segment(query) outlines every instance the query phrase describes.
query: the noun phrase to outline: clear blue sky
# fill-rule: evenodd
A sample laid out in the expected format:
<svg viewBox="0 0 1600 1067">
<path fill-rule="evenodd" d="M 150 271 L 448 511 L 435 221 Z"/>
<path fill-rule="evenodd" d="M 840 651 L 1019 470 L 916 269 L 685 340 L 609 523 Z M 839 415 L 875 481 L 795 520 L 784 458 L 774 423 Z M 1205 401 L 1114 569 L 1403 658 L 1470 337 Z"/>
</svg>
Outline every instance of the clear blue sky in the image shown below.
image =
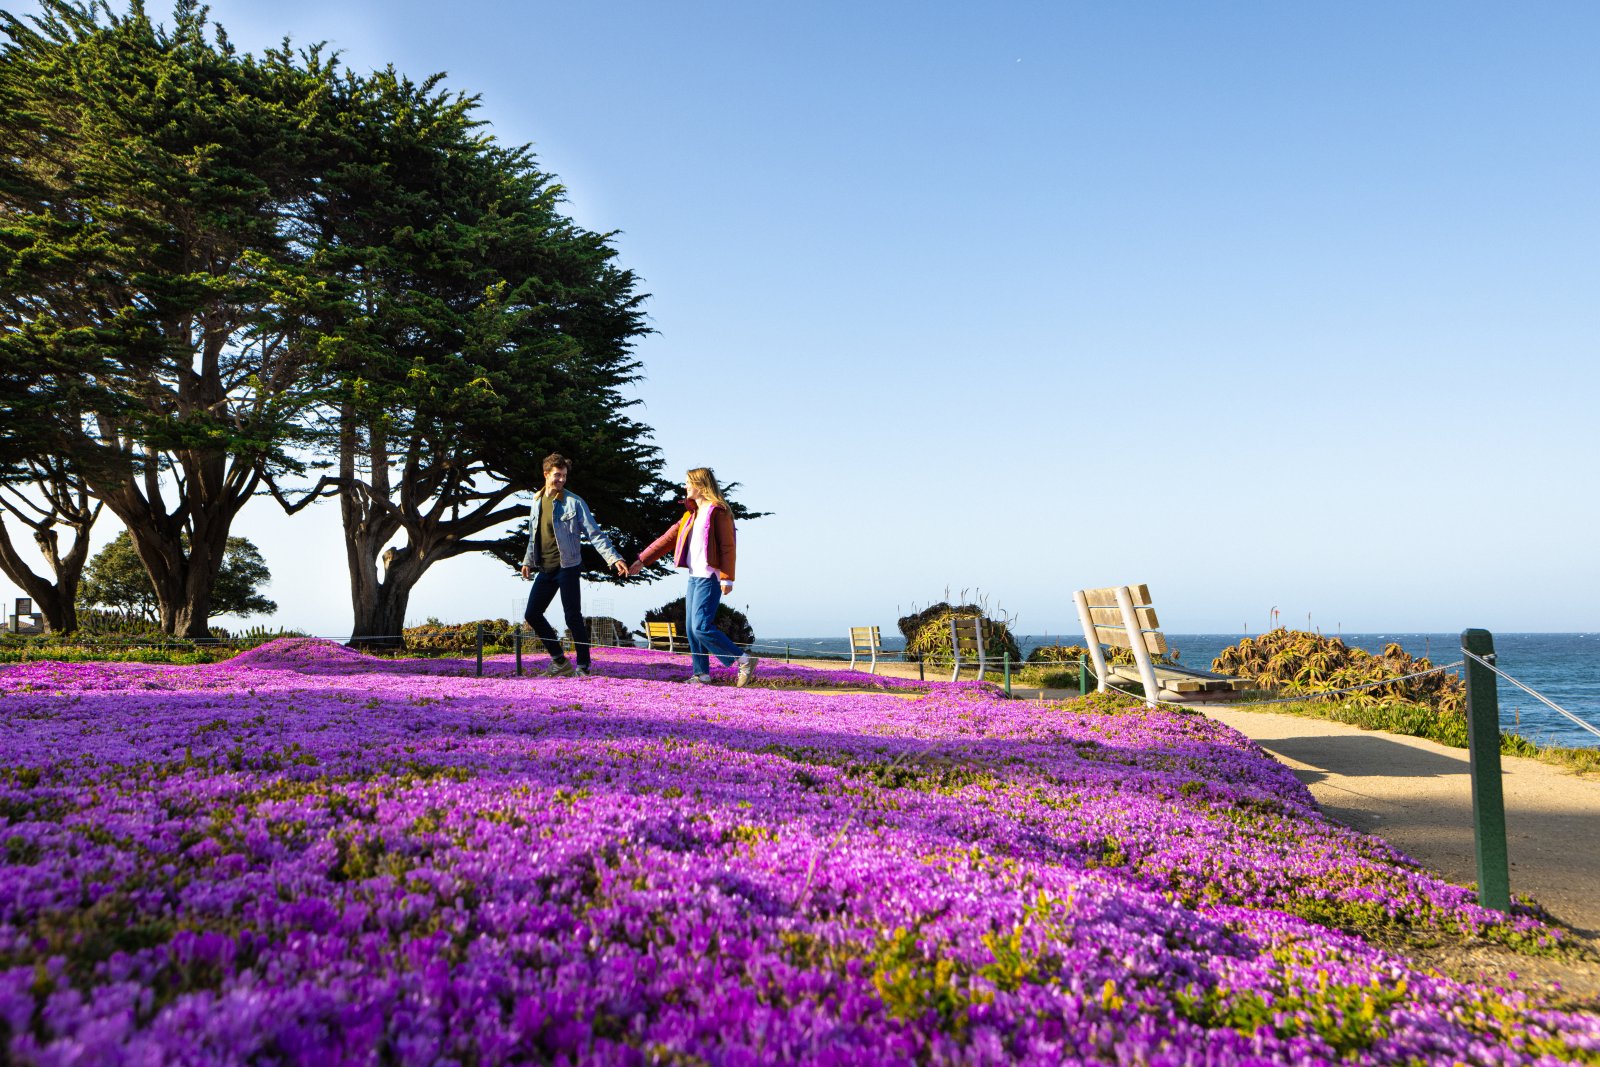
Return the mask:
<svg viewBox="0 0 1600 1067">
<path fill-rule="evenodd" d="M 387 64 L 477 94 L 502 141 L 533 144 L 582 225 L 608 231 L 652 298 L 639 395 L 672 471 L 709 464 L 772 517 L 742 526 L 736 594 L 762 637 L 841 633 L 976 588 L 1027 632 L 1074 632 L 1073 588 L 1148 581 L 1170 631 L 1259 631 L 1275 605 L 1286 623 L 1332 630 L 1578 630 L 1600 628 L 1594 473 L 1600 438 L 1600 5 L 1439 3 L 457 3 L 219 0 L 211 9 L 242 48 L 328 40 L 359 70 Z M 261 500 L 239 522 L 272 566 L 281 622 L 337 636 L 349 625 L 337 514 L 284 519 Z M 437 566 L 412 598 L 412 619 L 515 616 L 525 586 L 488 560 Z M 676 578 L 635 592 L 587 587 L 586 608 L 630 621 L 682 590 Z"/>
</svg>

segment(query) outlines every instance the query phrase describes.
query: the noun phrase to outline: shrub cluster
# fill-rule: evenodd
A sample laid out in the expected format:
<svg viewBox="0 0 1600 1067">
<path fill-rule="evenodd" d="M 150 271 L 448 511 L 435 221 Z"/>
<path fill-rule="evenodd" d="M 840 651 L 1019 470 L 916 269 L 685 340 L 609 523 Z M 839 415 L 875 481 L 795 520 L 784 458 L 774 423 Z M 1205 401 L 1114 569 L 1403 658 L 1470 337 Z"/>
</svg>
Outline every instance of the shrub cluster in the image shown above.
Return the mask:
<svg viewBox="0 0 1600 1067">
<path fill-rule="evenodd" d="M 1009 619 L 990 617 L 982 604 L 951 605 L 947 602 L 941 602 L 899 619 L 898 625 L 906 640 L 905 657 L 909 660 L 920 660 L 936 665 L 953 663 L 949 621 L 953 618 L 960 619 L 980 618 L 984 620 L 983 628 L 986 658 L 998 666 L 1008 653 L 1013 664 L 1020 664 L 1023 660 L 1019 648 L 1010 630 Z"/>
<path fill-rule="evenodd" d="M 735 644 L 745 647 L 755 643 L 755 634 L 747 616 L 725 603 L 719 603 L 714 625 L 731 639 Z M 679 634 L 687 634 L 686 598 L 680 597 L 644 614 L 644 623 L 669 622 L 677 624 Z M 646 631 L 642 625 L 640 632 L 642 636 Z"/>
<path fill-rule="evenodd" d="M 1389 643 L 1379 656 L 1345 644 L 1340 638 L 1280 627 L 1223 650 L 1212 662 L 1212 671 L 1249 679 L 1263 689 L 1273 689 L 1288 695 L 1324 692 L 1392 679 L 1432 669 L 1429 659 L 1412 657 L 1397 643 Z M 1463 681 L 1453 674 L 1441 672 L 1364 690 L 1363 695 L 1372 700 L 1401 700 L 1423 705 L 1443 715 L 1458 717 L 1465 715 L 1465 690 Z"/>
<path fill-rule="evenodd" d="M 475 651 L 478 626 L 484 627 L 485 652 L 502 650 L 502 646 L 509 647 L 509 635 L 520 623 L 515 624 L 503 618 L 478 620 L 459 624 L 446 624 L 433 619 L 422 625 L 404 628 L 403 636 L 406 649 L 412 653 L 437 654 L 471 654 Z"/>
<path fill-rule="evenodd" d="M 138 630 L 127 632 L 83 630 L 65 634 L 26 635 L 0 634 L 0 664 L 44 660 L 63 662 L 128 662 L 191 665 L 220 662 L 272 640 L 308 636 L 300 631 L 256 626 L 235 635 L 220 627 L 213 627 L 211 639 L 193 639 L 166 635 L 157 630 Z"/>
</svg>

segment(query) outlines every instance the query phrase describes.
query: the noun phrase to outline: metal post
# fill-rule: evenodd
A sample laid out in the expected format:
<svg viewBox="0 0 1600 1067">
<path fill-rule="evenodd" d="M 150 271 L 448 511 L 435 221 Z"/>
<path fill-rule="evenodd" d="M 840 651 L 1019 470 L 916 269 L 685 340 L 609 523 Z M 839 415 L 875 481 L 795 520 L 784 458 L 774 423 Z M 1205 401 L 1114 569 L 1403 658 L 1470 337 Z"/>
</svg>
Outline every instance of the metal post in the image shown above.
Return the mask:
<svg viewBox="0 0 1600 1067">
<path fill-rule="evenodd" d="M 1464 657 L 1469 736 L 1469 753 L 1476 859 L 1480 905 L 1509 912 L 1510 898 L 1502 777 L 1496 675 L 1471 657 Z M 1493 661 L 1494 655 L 1492 635 L 1483 629 L 1466 629 L 1461 636 L 1462 651 Z"/>
<path fill-rule="evenodd" d="M 1008 649 L 1003 654 L 1004 685 L 1006 693 L 1008 697 L 1012 695 L 1011 680 L 1011 663 Z"/>
<path fill-rule="evenodd" d="M 790 644 L 786 642 L 785 647 L 785 659 L 784 661 L 787 666 L 791 660 Z"/>
<path fill-rule="evenodd" d="M 919 671 L 919 681 L 925 681 L 924 668 L 924 661 L 923 657 L 918 655 L 917 660 Z"/>
<path fill-rule="evenodd" d="M 522 655 L 522 632 L 520 622 L 513 631 L 513 641 L 515 656 L 515 670 L 516 676 L 520 677 L 524 674 Z"/>
<path fill-rule="evenodd" d="M 1089 691 L 1089 686 L 1088 682 L 1089 674 L 1087 662 L 1088 658 L 1087 653 L 1082 653 L 1079 658 L 1079 688 L 1080 696 L 1087 695 Z"/>
<path fill-rule="evenodd" d="M 483 627 L 481 623 L 475 627 L 476 674 L 479 678 L 483 673 Z"/>
</svg>

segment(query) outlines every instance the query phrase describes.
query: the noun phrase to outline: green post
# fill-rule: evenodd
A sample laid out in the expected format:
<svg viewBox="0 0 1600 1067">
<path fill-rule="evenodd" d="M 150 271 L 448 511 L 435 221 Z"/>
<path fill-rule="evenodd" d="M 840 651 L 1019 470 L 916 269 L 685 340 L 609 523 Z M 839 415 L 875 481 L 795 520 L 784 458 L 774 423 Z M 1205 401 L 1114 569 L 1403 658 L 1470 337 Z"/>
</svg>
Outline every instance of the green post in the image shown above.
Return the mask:
<svg viewBox="0 0 1600 1067">
<path fill-rule="evenodd" d="M 1003 654 L 1004 683 L 1005 691 L 1008 697 L 1012 695 L 1011 678 L 1011 663 L 1008 649 Z"/>
<path fill-rule="evenodd" d="M 1509 912 L 1510 896 L 1503 793 L 1496 675 L 1490 669 L 1469 657 L 1464 657 L 1469 734 L 1469 758 L 1479 901 L 1482 906 Z M 1490 661 L 1494 658 L 1492 634 L 1482 629 L 1466 629 L 1461 636 L 1461 649 Z"/>
<path fill-rule="evenodd" d="M 478 624 L 475 628 L 476 675 L 481 677 L 483 673 L 483 628 L 482 624 Z"/>
<path fill-rule="evenodd" d="M 1088 658 L 1086 654 L 1080 654 L 1079 661 L 1079 669 L 1078 676 L 1080 696 L 1086 696 L 1089 692 L 1089 679 Z"/>
<path fill-rule="evenodd" d="M 522 632 L 520 622 L 513 631 L 513 641 L 515 657 L 515 672 L 518 677 L 523 676 L 522 643 Z"/>
<path fill-rule="evenodd" d="M 785 665 L 789 664 L 791 660 L 790 649 L 790 645 L 786 641 L 785 650 Z"/>
</svg>

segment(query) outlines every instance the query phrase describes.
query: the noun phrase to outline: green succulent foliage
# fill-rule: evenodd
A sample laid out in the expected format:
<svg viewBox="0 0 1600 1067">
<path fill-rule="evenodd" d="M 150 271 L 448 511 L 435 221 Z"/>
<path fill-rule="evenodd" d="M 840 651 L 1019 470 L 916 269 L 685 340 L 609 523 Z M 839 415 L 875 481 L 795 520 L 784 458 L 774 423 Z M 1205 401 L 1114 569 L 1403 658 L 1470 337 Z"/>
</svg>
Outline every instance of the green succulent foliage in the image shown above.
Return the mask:
<svg viewBox="0 0 1600 1067">
<path fill-rule="evenodd" d="M 1080 656 L 1089 655 L 1086 646 L 1053 644 L 1035 646 L 1026 657 L 1029 664 L 1051 664 L 1062 663 L 1076 665 L 1079 661 Z"/>
<path fill-rule="evenodd" d="M 980 604 L 951 605 L 945 601 L 899 619 L 900 630 L 907 636 L 905 653 L 908 659 L 918 659 L 934 665 L 952 664 L 954 658 L 950 635 L 950 619 L 983 619 L 986 660 L 999 665 L 1008 654 L 1012 663 L 1020 664 L 1023 660 L 1007 619 L 988 617 Z"/>
<path fill-rule="evenodd" d="M 1428 659 L 1409 656 L 1399 644 L 1390 642 L 1379 656 L 1347 645 L 1337 637 L 1280 627 L 1223 650 L 1212 662 L 1212 671 L 1250 679 L 1263 689 L 1274 689 L 1287 694 L 1328 692 L 1430 670 L 1434 666 Z M 1361 696 L 1371 700 L 1403 700 L 1426 706 L 1443 715 L 1465 718 L 1465 689 L 1463 680 L 1447 671 L 1363 690 Z"/>
<path fill-rule="evenodd" d="M 486 619 L 456 624 L 447 624 L 432 620 L 420 626 L 406 627 L 403 632 L 406 651 L 411 653 L 454 654 L 470 654 L 475 653 L 478 629 L 482 627 L 485 646 L 509 644 L 511 634 L 519 625 L 526 633 L 526 627 L 519 623 L 513 623 L 505 619 Z"/>
</svg>

